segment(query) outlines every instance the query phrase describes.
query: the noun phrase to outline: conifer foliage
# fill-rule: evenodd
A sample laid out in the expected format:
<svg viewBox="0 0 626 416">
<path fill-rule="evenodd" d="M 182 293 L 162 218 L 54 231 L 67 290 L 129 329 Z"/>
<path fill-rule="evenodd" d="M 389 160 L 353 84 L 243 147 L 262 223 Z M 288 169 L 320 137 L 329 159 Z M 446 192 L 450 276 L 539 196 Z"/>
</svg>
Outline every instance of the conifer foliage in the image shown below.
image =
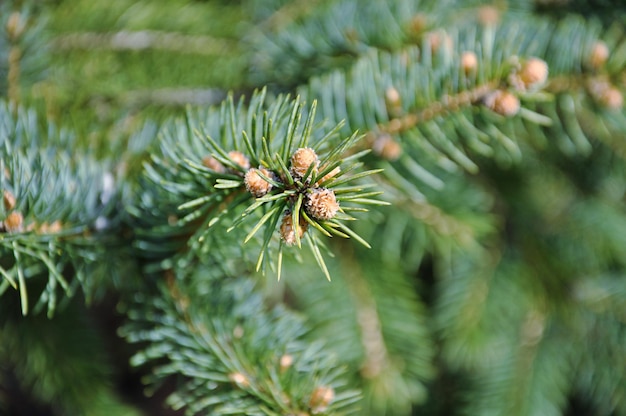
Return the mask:
<svg viewBox="0 0 626 416">
<path fill-rule="evenodd" d="M 145 1 L 62 0 L 43 2 L 13 0 L 0 4 L 0 380 L 0 414 L 233 415 L 617 415 L 626 414 L 626 118 L 623 101 L 626 84 L 626 10 L 617 1 L 339 0 Z"/>
</svg>

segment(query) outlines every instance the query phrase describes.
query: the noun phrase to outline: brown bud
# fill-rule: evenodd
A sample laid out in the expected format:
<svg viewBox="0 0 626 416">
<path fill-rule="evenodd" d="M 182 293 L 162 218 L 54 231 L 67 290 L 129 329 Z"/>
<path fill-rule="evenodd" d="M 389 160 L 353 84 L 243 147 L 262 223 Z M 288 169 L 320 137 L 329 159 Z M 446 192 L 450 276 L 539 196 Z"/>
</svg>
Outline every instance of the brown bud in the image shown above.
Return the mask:
<svg viewBox="0 0 626 416">
<path fill-rule="evenodd" d="M 18 211 L 14 211 L 9 213 L 3 222 L 4 229 L 8 232 L 18 232 L 22 230 L 23 220 L 23 215 Z"/>
<path fill-rule="evenodd" d="M 221 173 L 225 172 L 225 168 L 224 167 L 218 160 L 211 156 L 205 156 L 202 160 L 202 164 L 206 167 L 216 172 Z"/>
<path fill-rule="evenodd" d="M 332 190 L 323 188 L 316 188 L 306 194 L 305 201 L 305 206 L 307 213 L 317 220 L 327 220 L 333 218 L 339 210 L 339 204 L 336 199 L 334 192 Z"/>
<path fill-rule="evenodd" d="M 9 39 L 14 41 L 18 39 L 22 34 L 24 30 L 25 26 L 20 13 L 16 11 L 12 13 L 7 21 L 6 25 L 6 29 Z"/>
<path fill-rule="evenodd" d="M 398 159 L 402 153 L 402 149 L 401 145 L 388 134 L 382 134 L 376 139 L 372 145 L 372 149 L 374 153 L 378 155 L 387 160 L 393 161 Z"/>
<path fill-rule="evenodd" d="M 478 61 L 477 57 L 475 53 L 470 51 L 465 51 L 461 56 L 461 67 L 466 75 L 473 73 L 477 70 L 478 65 Z"/>
<path fill-rule="evenodd" d="M 589 58 L 589 62 L 590 66 L 594 69 L 598 69 L 604 65 L 609 58 L 610 52 L 608 46 L 602 41 L 597 41 L 593 46 Z"/>
<path fill-rule="evenodd" d="M 242 153 L 238 151 L 232 151 L 228 153 L 228 155 L 232 160 L 234 162 L 238 165 L 245 169 L 249 169 L 250 167 L 250 163 L 248 158 Z"/>
<path fill-rule="evenodd" d="M 316 171 L 319 164 L 318 158 L 315 152 L 312 148 L 298 148 L 294 153 L 291 158 L 291 173 L 295 178 L 299 179 L 303 177 L 309 168 L 313 164 L 314 166 L 312 171 Z"/>
<path fill-rule="evenodd" d="M 614 87 L 609 87 L 600 94 L 598 98 L 599 102 L 605 107 L 611 110 L 617 110 L 622 108 L 623 104 L 623 96 L 620 90 Z"/>
<path fill-rule="evenodd" d="M 314 413 L 320 413 L 325 411 L 328 407 L 335 397 L 334 389 L 332 387 L 322 386 L 317 386 L 313 391 L 309 400 L 309 406 L 313 414 Z"/>
<path fill-rule="evenodd" d="M 291 211 L 286 211 L 283 217 L 280 227 L 280 233 L 281 237 L 286 244 L 290 246 L 296 244 L 296 236 L 293 224 Z M 298 238 L 302 238 L 302 237 L 308 228 L 308 223 L 301 215 L 299 218 L 299 225 L 297 228 Z"/>
<path fill-rule="evenodd" d="M 229 380 L 238 386 L 242 388 L 246 388 L 249 387 L 250 383 L 247 377 L 243 374 L 239 372 L 235 372 L 228 375 Z"/>
<path fill-rule="evenodd" d="M 8 190 L 4 190 L 3 195 L 3 201 L 5 210 L 9 211 L 13 209 L 15 207 L 16 203 L 16 199 L 14 195 L 9 191 Z"/>
<path fill-rule="evenodd" d="M 427 28 L 428 20 L 426 15 L 422 13 L 418 13 L 411 18 L 409 24 L 409 29 L 410 33 L 414 35 L 418 35 L 423 32 Z"/>
<path fill-rule="evenodd" d="M 393 87 L 390 87 L 386 89 L 385 94 L 385 99 L 388 106 L 392 107 L 396 107 L 401 105 L 401 98 L 399 93 L 397 89 Z"/>
<path fill-rule="evenodd" d="M 284 355 L 280 357 L 279 368 L 280 366 L 280 372 L 283 373 L 289 369 L 293 364 L 294 360 L 293 356 L 289 354 L 284 354 Z"/>
<path fill-rule="evenodd" d="M 497 90 L 487 96 L 484 101 L 485 105 L 493 111 L 499 114 L 507 117 L 514 116 L 520 109 L 520 102 L 517 97 L 508 91 L 504 90 Z"/>
<path fill-rule="evenodd" d="M 265 195 L 272 189 L 272 185 L 260 176 L 259 172 L 270 179 L 272 176 L 271 172 L 264 168 L 258 169 L 252 168 L 247 171 L 244 177 L 244 182 L 247 190 L 254 196 L 258 198 Z"/>
<path fill-rule="evenodd" d="M 549 72 L 547 63 L 543 60 L 538 58 L 531 58 L 525 61 L 519 73 L 519 78 L 527 89 L 536 87 L 544 84 L 548 77 L 548 72 Z"/>
<path fill-rule="evenodd" d="M 62 225 L 60 221 L 56 220 L 50 224 L 46 222 L 42 223 L 38 228 L 37 231 L 42 234 L 54 234 L 60 232 L 62 229 Z"/>
<path fill-rule="evenodd" d="M 451 37 L 446 33 L 442 31 L 433 32 L 428 35 L 428 39 L 430 46 L 431 51 L 434 55 L 442 48 L 447 51 L 451 51 L 454 45 Z"/>
<path fill-rule="evenodd" d="M 498 24 L 500 17 L 500 11 L 496 8 L 489 5 L 478 8 L 478 21 L 483 25 L 488 26 L 492 26 Z"/>
</svg>

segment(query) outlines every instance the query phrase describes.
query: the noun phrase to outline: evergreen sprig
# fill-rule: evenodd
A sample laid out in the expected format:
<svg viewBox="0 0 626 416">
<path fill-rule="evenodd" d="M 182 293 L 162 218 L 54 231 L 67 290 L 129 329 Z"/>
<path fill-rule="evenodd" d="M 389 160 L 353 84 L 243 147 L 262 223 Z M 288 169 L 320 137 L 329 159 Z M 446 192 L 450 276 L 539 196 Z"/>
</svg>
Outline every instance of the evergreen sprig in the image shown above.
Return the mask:
<svg viewBox="0 0 626 416">
<path fill-rule="evenodd" d="M 122 334 L 129 342 L 150 343 L 132 358 L 133 365 L 154 365 L 154 370 L 147 380 L 155 391 L 165 378 L 176 377 L 177 390 L 169 396 L 168 403 L 175 409 L 184 409 L 187 415 L 206 413 L 218 415 L 238 414 L 276 416 L 294 414 L 344 415 L 355 413 L 359 392 L 347 388 L 346 370 L 322 343 L 306 343 L 303 338 L 308 330 L 300 317 L 280 306 L 268 310 L 250 278 L 235 278 L 224 280 L 215 267 L 206 264 L 196 267 L 193 276 L 184 277 L 167 274 L 165 284 L 160 285 L 160 297 L 137 296 L 129 308 L 128 315 L 132 319 L 123 329 Z M 206 386 L 212 393 L 206 394 Z"/>
<path fill-rule="evenodd" d="M 22 314 L 27 314 L 33 302 L 35 313 L 46 306 L 48 315 L 53 315 L 59 301 L 59 292 L 70 296 L 82 285 L 89 295 L 100 257 L 114 238 L 99 234 L 111 226 L 112 210 L 116 201 L 114 179 L 104 164 L 91 159 L 77 149 L 74 154 L 58 148 L 72 141 L 70 136 L 50 129 L 46 134 L 41 132 L 34 114 L 3 103 L 0 109 L 0 192 L 3 198 L 0 208 L 0 273 L 2 277 L 0 284 L 0 294 L 12 288 L 20 293 Z M 34 292 L 41 292 L 35 298 L 29 297 L 29 287 Z M 78 153 L 81 157 L 73 159 Z"/>
<path fill-rule="evenodd" d="M 189 113 L 185 120 L 174 121 L 160 133 L 160 156 L 152 155 L 152 163 L 146 163 L 144 184 L 149 185 L 159 197 L 146 196 L 132 212 L 136 217 L 146 221 L 146 213 L 154 213 L 151 232 L 138 231 L 140 236 L 182 235 L 189 234 L 189 247 L 200 251 L 213 227 L 227 217 L 231 220 L 228 230 L 250 222 L 243 244 L 257 238 L 262 248 L 255 267 L 259 271 L 265 263 L 277 268 L 279 279 L 283 246 L 300 245 L 305 238 L 325 275 L 330 278 L 321 253 L 323 246 L 318 235 L 352 238 L 369 247 L 368 243 L 344 223 L 356 219 L 350 213 L 367 210 L 362 206 L 387 204 L 374 198 L 382 192 L 371 190 L 372 185 L 360 184 L 361 179 L 381 171 L 377 169 L 362 171 L 359 159 L 369 151 L 350 153 L 359 139 L 356 132 L 341 140 L 336 133 L 340 125 L 327 130 L 315 122 L 315 102 L 308 110 L 300 100 L 281 95 L 267 105 L 265 90 L 253 95 L 247 103 L 241 100 L 236 104 L 231 96 L 218 108 L 211 109 L 204 113 Z M 160 251 L 175 252 L 181 248 L 161 246 Z M 141 242 L 142 247 L 155 247 L 147 242 Z M 281 237 L 280 242 L 276 237 L 277 226 Z M 309 227 L 317 231 L 306 233 Z"/>
</svg>

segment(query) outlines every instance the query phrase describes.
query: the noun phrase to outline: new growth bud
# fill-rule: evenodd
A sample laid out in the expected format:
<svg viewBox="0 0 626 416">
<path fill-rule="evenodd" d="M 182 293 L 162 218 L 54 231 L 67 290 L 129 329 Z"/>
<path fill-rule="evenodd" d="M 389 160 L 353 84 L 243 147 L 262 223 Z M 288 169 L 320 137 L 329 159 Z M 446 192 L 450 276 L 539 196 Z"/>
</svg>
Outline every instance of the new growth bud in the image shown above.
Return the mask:
<svg viewBox="0 0 626 416">
<path fill-rule="evenodd" d="M 298 148 L 294 153 L 291 158 L 291 174 L 297 179 L 301 179 L 305 174 L 311 165 L 313 164 L 313 171 L 317 171 L 317 169 L 319 162 L 317 155 L 312 148 Z"/>
<path fill-rule="evenodd" d="M 485 98 L 484 103 L 488 108 L 497 113 L 506 117 L 514 116 L 520 109 L 520 101 L 515 95 L 508 91 L 504 90 L 496 90 Z"/>
<path fill-rule="evenodd" d="M 291 211 L 286 211 L 283 217 L 280 227 L 280 233 L 281 237 L 286 244 L 290 246 L 296 244 L 296 230 L 294 230 Z M 298 234 L 298 238 L 302 238 L 302 237 L 308 228 L 308 223 L 305 219 L 300 216 L 299 219 L 299 223 L 297 229 Z"/>
<path fill-rule="evenodd" d="M 235 163 L 245 169 L 249 169 L 250 167 L 250 163 L 248 158 L 242 153 L 238 151 L 232 151 L 228 153 L 228 155 Z"/>
<path fill-rule="evenodd" d="M 271 178 L 272 176 L 271 172 L 264 168 L 257 169 L 253 168 L 247 171 L 244 177 L 244 182 L 247 190 L 254 196 L 258 198 L 264 196 L 272 189 L 272 185 L 260 176 L 259 172 L 266 177 Z"/>
<path fill-rule="evenodd" d="M 334 192 L 331 190 L 323 188 L 317 188 L 306 194 L 305 201 L 305 207 L 308 214 L 314 218 L 320 220 L 327 220 L 334 217 L 339 209 L 339 204 L 336 199 Z"/>
</svg>

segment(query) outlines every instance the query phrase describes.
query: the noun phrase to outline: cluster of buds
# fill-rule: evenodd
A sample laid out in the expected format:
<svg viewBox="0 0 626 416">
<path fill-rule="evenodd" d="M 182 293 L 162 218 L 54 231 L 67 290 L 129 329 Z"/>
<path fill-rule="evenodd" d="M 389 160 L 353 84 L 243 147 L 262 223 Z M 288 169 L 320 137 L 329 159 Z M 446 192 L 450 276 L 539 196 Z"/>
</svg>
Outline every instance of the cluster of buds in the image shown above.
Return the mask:
<svg viewBox="0 0 626 416">
<path fill-rule="evenodd" d="M 549 69 L 547 63 L 543 60 L 535 57 L 531 57 L 523 62 L 522 64 L 518 64 L 516 69 L 509 76 L 508 81 L 511 86 L 517 90 L 522 92 L 536 90 L 544 85 L 548 79 Z"/>
<path fill-rule="evenodd" d="M 22 212 L 16 209 L 17 202 L 15 196 L 9 190 L 4 190 L 3 195 L 3 202 L 4 208 L 7 214 L 3 221 L 0 221 L 0 232 L 13 233 L 34 231 L 40 234 L 54 234 L 60 232 L 62 229 L 62 223 L 58 220 L 52 222 L 34 223 L 25 224 Z"/>
<path fill-rule="evenodd" d="M 622 92 L 607 80 L 603 79 L 592 79 L 587 86 L 590 94 L 595 100 L 598 103 L 605 108 L 612 110 L 618 110 L 622 108 L 624 99 Z"/>
<path fill-rule="evenodd" d="M 328 407 L 335 398 L 335 393 L 333 388 L 328 386 L 317 386 L 313 391 L 310 397 L 309 402 L 309 406 L 313 414 L 321 413 L 327 410 Z"/>
<path fill-rule="evenodd" d="M 549 71 L 547 63 L 543 60 L 532 56 L 521 63 L 515 62 L 513 71 L 509 75 L 507 79 L 508 84 L 508 88 L 503 87 L 489 93 L 483 97 L 482 102 L 489 109 L 496 113 L 506 117 L 511 117 L 517 114 L 522 106 L 516 93 L 520 93 L 536 91 L 542 87 L 547 82 Z"/>
<path fill-rule="evenodd" d="M 212 156 L 207 156 L 202 159 L 202 164 L 207 168 L 213 171 L 220 173 L 226 173 L 224 172 L 235 173 L 232 169 L 228 169 L 220 163 L 217 159 Z M 250 162 L 248 158 L 242 153 L 238 151 L 232 151 L 227 154 L 233 162 L 239 166 L 244 169 L 250 169 Z"/>
<path fill-rule="evenodd" d="M 320 161 L 316 153 L 312 148 L 304 147 L 298 149 L 291 155 L 289 170 L 290 179 L 285 176 L 285 172 L 280 174 L 265 167 L 251 168 L 249 159 L 243 154 L 237 151 L 228 152 L 230 160 L 245 170 L 245 174 L 240 170 L 228 169 L 214 157 L 210 156 L 203 158 L 202 164 L 213 171 L 220 173 L 232 173 L 243 177 L 243 183 L 247 191 L 256 198 L 263 198 L 276 188 L 280 191 L 289 191 L 293 193 L 289 198 L 291 207 L 287 209 L 283 216 L 279 231 L 283 241 L 288 245 L 296 245 L 310 225 L 304 215 L 297 215 L 298 224 L 294 224 L 292 210 L 296 199 L 302 198 L 302 208 L 309 219 L 320 221 L 328 220 L 334 218 L 340 209 L 334 191 L 323 186 L 340 172 L 340 168 L 336 167 L 322 177 L 317 177 L 320 170 Z M 324 171 L 326 166 L 321 166 Z"/>
<path fill-rule="evenodd" d="M 339 209 L 339 204 L 333 191 L 318 185 L 329 180 L 340 171 L 337 167 L 322 178 L 311 185 L 311 181 L 307 178 L 304 182 L 303 187 L 300 191 L 304 197 L 304 208 L 307 214 L 312 218 L 316 220 L 327 220 L 333 218 L 337 213 Z M 317 155 L 313 149 L 309 148 L 299 148 L 293 154 L 291 158 L 290 173 L 296 181 L 302 181 L 309 171 L 309 177 L 313 174 L 317 174 L 320 162 Z M 291 213 L 287 211 L 283 218 L 280 228 L 280 233 L 283 240 L 287 245 L 293 245 L 302 237 L 308 228 L 308 223 L 301 215 L 298 226 L 294 226 Z"/>
<path fill-rule="evenodd" d="M 11 233 L 23 231 L 23 225 L 24 219 L 22 213 L 16 210 L 15 209 L 16 203 L 16 199 L 14 195 L 8 190 L 4 190 L 3 195 L 3 202 L 5 211 L 9 213 L 3 221 L 0 221 L 0 231 Z"/>
<path fill-rule="evenodd" d="M 262 167 L 258 169 L 254 168 L 249 169 L 244 176 L 244 183 L 248 191 L 254 196 L 258 198 L 266 195 L 272 188 L 272 184 L 262 177 L 264 176 L 267 178 L 272 178 L 273 174 L 268 170 Z"/>
<path fill-rule="evenodd" d="M 506 117 L 511 117 L 518 113 L 520 109 L 520 101 L 518 97 L 509 91 L 504 89 L 498 89 L 487 95 L 484 99 L 485 106 L 496 113 Z"/>
</svg>

